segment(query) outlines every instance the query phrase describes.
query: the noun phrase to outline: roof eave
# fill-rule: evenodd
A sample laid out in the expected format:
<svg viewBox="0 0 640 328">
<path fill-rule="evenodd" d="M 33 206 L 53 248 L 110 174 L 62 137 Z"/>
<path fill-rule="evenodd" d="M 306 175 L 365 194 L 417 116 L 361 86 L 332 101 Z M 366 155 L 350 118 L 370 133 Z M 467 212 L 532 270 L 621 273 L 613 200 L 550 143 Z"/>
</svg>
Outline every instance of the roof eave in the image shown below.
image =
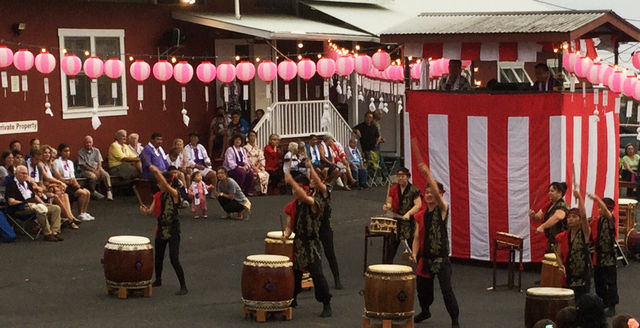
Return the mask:
<svg viewBox="0 0 640 328">
<path fill-rule="evenodd" d="M 611 11 L 603 16 L 575 30 L 570 33 L 570 40 L 580 39 L 582 37 L 598 27 L 608 23 L 621 31 L 623 35 L 619 35 L 618 41 L 623 42 L 640 42 L 640 30 L 632 24 Z"/>
<path fill-rule="evenodd" d="M 236 24 L 232 24 L 211 18 L 207 18 L 196 15 L 192 13 L 180 12 L 172 12 L 172 18 L 179 20 L 196 24 L 240 33 L 254 36 L 266 39 L 271 39 L 271 32 L 269 31 L 253 28 L 248 27 Z"/>
<path fill-rule="evenodd" d="M 380 36 L 381 43 L 393 43 L 397 44 L 410 43 L 466 43 L 489 42 L 561 42 L 569 40 L 570 33 L 562 32 L 547 32 L 543 33 L 495 33 L 489 34 L 479 33 L 457 34 L 384 34 Z"/>
</svg>

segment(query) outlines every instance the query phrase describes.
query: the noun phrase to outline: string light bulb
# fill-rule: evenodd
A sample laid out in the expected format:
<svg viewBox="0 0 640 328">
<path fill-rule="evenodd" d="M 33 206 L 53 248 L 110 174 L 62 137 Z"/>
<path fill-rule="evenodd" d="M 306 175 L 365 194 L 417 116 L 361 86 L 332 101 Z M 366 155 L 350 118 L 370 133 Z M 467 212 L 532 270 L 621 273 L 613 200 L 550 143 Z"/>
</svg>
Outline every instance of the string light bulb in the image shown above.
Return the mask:
<svg viewBox="0 0 640 328">
<path fill-rule="evenodd" d="M 172 57 L 171 60 L 172 63 L 176 63 L 177 60 L 176 57 Z"/>
<path fill-rule="evenodd" d="M 408 58 L 409 61 L 413 60 L 413 58 L 414 57 L 410 56 Z"/>
<path fill-rule="evenodd" d="M 132 61 L 130 62 L 134 61 L 134 57 L 132 56 L 130 56 L 129 59 L 129 61 Z"/>
<path fill-rule="evenodd" d="M 90 54 L 91 53 L 87 50 L 84 52 L 85 56 L 89 56 Z"/>
<path fill-rule="evenodd" d="M 67 52 L 66 48 L 63 48 L 62 51 L 64 54 L 67 54 Z"/>
<path fill-rule="evenodd" d="M 360 45 L 356 45 L 355 48 L 355 50 L 359 51 L 361 49 Z"/>
<path fill-rule="evenodd" d="M 302 59 L 302 55 L 298 55 L 298 60 L 301 60 Z"/>
<path fill-rule="evenodd" d="M 42 53 L 46 53 L 47 52 L 46 48 L 42 48 L 41 51 Z"/>
<path fill-rule="evenodd" d="M 317 55 L 318 59 L 322 58 L 322 54 L 319 54 Z"/>
<path fill-rule="evenodd" d="M 239 61 L 240 60 L 240 56 L 238 55 L 236 55 L 235 58 L 236 61 Z"/>
<path fill-rule="evenodd" d="M 474 67 L 473 71 L 476 72 L 480 71 L 479 70 L 479 68 L 478 67 Z"/>
<path fill-rule="evenodd" d="M 260 62 L 260 58 L 258 57 L 256 57 L 255 61 L 258 62 Z"/>
<path fill-rule="evenodd" d="M 299 42 L 297 46 L 299 47 L 297 48 L 303 48 L 304 46 L 305 45 L 301 42 Z"/>
</svg>

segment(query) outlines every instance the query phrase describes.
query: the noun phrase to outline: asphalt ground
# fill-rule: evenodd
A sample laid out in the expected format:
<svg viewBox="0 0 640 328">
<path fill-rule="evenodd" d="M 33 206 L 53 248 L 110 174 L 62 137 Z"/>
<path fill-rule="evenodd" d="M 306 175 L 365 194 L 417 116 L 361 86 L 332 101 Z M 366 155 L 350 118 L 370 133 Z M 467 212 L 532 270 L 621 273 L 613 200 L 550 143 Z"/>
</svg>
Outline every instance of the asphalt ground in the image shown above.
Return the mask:
<svg viewBox="0 0 640 328">
<path fill-rule="evenodd" d="M 333 294 L 333 318 L 320 318 L 321 304 L 316 302 L 312 292 L 305 291 L 299 297 L 299 307 L 294 309 L 292 321 L 271 321 L 260 323 L 242 317 L 241 284 L 242 264 L 247 255 L 263 253 L 266 232 L 280 229 L 279 214 L 291 199 L 291 195 L 252 197 L 253 211 L 249 221 L 221 220 L 222 210 L 215 200 L 208 199 L 209 219 L 195 220 L 191 212 L 185 209 L 180 214 L 182 225 L 181 262 L 184 267 L 189 294 L 184 296 L 173 295 L 180 287 L 166 255 L 162 288 L 154 288 L 151 299 L 135 295 L 123 300 L 107 294 L 101 260 L 108 237 L 116 235 L 140 235 L 152 239 L 156 220 L 141 214 L 134 197 L 117 197 L 114 202 L 92 201 L 88 210 L 97 220 L 83 223 L 78 231 L 64 230 L 65 241 L 56 243 L 39 241 L 33 242 L 21 235 L 14 244 L 0 244 L 0 327 L 286 327 L 361 327 L 364 299 L 360 292 L 364 287 L 363 267 L 364 229 L 371 216 L 382 214 L 381 206 L 385 197 L 386 187 L 359 191 L 333 191 L 333 219 L 336 249 L 345 290 L 334 290 L 332 277 L 326 260 L 323 266 Z M 485 262 L 455 261 L 453 265 L 453 285 L 460 307 L 461 327 L 523 327 L 526 293 L 502 288 L 495 292 L 487 291 L 492 282 L 491 266 Z M 619 269 L 620 304 L 617 311 L 640 315 L 638 262 L 633 261 L 630 265 Z M 450 321 L 436 283 L 436 295 L 431 318 L 415 327 L 450 327 Z M 381 260 L 381 240 L 375 239 L 369 249 L 369 264 L 376 263 Z M 539 276 L 534 267 L 523 274 L 523 290 L 532 286 Z M 506 270 L 500 270 L 499 282 L 506 282 Z M 398 253 L 395 263 L 403 263 Z M 415 311 L 420 311 L 416 298 Z"/>
</svg>

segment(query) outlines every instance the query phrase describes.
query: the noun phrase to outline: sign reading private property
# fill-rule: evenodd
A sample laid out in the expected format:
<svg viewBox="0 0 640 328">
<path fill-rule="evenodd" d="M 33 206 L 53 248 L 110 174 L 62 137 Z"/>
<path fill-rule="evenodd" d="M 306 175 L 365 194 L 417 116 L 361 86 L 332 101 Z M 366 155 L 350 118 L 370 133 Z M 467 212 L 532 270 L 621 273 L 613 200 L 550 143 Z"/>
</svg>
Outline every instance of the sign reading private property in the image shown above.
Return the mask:
<svg viewBox="0 0 640 328">
<path fill-rule="evenodd" d="M 27 133 L 38 132 L 38 124 L 37 120 L 30 120 L 28 121 L 1 122 L 0 123 L 0 135 L 9 134 L 23 133 Z"/>
</svg>

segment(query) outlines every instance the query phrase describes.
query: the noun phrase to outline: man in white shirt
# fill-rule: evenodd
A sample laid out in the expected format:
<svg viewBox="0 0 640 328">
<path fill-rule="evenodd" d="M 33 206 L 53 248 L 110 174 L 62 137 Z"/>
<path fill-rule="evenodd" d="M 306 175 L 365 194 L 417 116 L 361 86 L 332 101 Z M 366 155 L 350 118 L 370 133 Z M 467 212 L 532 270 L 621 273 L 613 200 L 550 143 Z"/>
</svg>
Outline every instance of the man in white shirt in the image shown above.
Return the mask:
<svg viewBox="0 0 640 328">
<path fill-rule="evenodd" d="M 106 197 L 100 193 L 95 189 L 98 181 L 101 181 L 107 189 L 107 200 L 113 200 L 113 197 L 111 189 L 111 182 L 109 173 L 102 168 L 102 163 L 103 159 L 100 150 L 94 147 L 93 146 L 93 138 L 90 136 L 86 136 L 84 140 L 84 147 L 78 151 L 78 165 L 83 168 L 83 176 L 88 179 L 89 185 L 89 190 L 94 198 L 99 200 Z"/>
<path fill-rule="evenodd" d="M 199 133 L 196 131 L 194 131 L 189 134 L 190 139 L 190 143 L 184 147 L 187 154 L 187 162 L 191 161 L 196 164 L 193 165 L 194 169 L 202 172 L 203 180 L 207 183 L 215 186 L 217 182 L 216 172 L 213 171 L 211 167 L 211 161 L 208 155 L 205 147 L 201 144 L 199 144 Z"/>
</svg>

